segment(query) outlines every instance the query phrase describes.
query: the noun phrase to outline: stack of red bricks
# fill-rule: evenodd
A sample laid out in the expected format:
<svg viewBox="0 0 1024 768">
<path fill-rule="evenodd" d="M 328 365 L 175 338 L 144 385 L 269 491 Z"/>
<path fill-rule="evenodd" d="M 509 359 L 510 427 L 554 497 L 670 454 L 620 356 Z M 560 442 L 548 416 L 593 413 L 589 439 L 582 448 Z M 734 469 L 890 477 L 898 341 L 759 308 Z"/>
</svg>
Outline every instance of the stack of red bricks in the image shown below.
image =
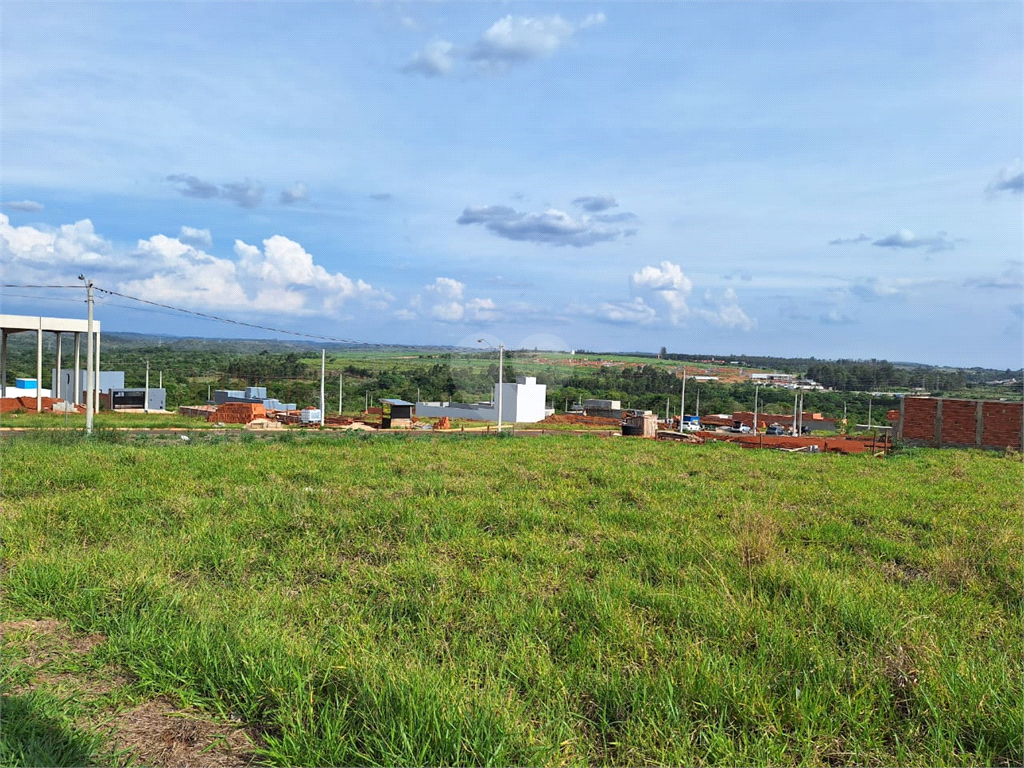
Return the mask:
<svg viewBox="0 0 1024 768">
<path fill-rule="evenodd" d="M 218 406 L 217 410 L 207 417 L 208 422 L 236 423 L 247 424 L 256 419 L 267 418 L 266 410 L 262 403 L 247 403 L 229 402 Z"/>
</svg>

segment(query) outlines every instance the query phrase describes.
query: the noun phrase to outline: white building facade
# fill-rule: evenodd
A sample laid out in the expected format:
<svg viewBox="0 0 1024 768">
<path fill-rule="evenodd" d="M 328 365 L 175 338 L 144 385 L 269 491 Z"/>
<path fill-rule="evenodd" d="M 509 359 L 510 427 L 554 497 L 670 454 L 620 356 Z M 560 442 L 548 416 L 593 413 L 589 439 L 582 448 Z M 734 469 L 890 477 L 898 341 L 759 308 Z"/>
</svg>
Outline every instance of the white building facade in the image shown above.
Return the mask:
<svg viewBox="0 0 1024 768">
<path fill-rule="evenodd" d="M 537 423 L 547 416 L 546 401 L 546 385 L 537 384 L 535 377 L 519 376 L 516 383 L 501 383 L 502 408 L 501 421 L 511 423 Z M 461 419 L 497 422 L 498 416 L 497 410 L 498 384 L 494 384 L 493 393 L 494 400 L 490 402 L 475 403 L 429 402 L 416 402 L 416 417 L 441 417 L 446 416 L 451 419 Z"/>
</svg>

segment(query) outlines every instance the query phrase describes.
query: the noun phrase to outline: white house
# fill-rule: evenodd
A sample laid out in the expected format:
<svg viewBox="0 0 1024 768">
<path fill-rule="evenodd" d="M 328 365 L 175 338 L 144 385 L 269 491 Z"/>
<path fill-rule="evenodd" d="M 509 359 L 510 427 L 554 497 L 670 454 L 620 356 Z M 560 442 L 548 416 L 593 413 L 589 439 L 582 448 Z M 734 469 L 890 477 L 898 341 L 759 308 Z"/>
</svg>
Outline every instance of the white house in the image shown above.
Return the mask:
<svg viewBox="0 0 1024 768">
<path fill-rule="evenodd" d="M 519 376 L 516 383 L 502 383 L 502 421 L 510 423 L 536 423 L 546 418 L 546 385 L 538 385 L 535 377 Z M 497 421 L 497 408 L 498 384 L 494 384 L 493 401 L 469 404 L 446 402 L 416 402 L 416 417 L 442 417 L 486 421 Z"/>
</svg>

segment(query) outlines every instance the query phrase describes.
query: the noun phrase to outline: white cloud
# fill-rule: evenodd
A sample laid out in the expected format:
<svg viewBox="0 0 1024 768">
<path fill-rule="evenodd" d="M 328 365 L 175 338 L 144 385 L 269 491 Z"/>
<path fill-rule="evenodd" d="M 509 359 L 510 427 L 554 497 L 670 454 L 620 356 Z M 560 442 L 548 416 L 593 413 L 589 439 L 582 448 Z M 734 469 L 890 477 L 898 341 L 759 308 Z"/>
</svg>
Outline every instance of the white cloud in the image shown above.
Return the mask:
<svg viewBox="0 0 1024 768">
<path fill-rule="evenodd" d="M 16 265 L 25 276 L 47 275 L 52 279 L 74 279 L 80 270 L 102 270 L 116 267 L 120 261 L 108 241 L 96 234 L 92 222 L 88 219 L 54 228 L 41 229 L 30 226 L 12 227 L 7 216 L 0 213 L 0 243 L 6 269 Z"/>
<path fill-rule="evenodd" d="M 819 321 L 823 324 L 828 325 L 849 325 L 854 323 L 855 319 L 851 316 L 842 312 L 837 308 L 831 308 L 828 312 L 823 314 L 819 317 Z"/>
<path fill-rule="evenodd" d="M 412 59 L 403 67 L 402 71 L 411 74 L 418 74 L 430 77 L 440 77 L 448 74 L 454 69 L 453 50 L 453 44 L 443 40 L 437 40 L 428 44 L 420 51 L 413 55 Z"/>
<path fill-rule="evenodd" d="M 936 235 L 931 237 L 923 237 L 917 236 L 911 231 L 907 229 L 902 229 L 895 233 L 874 241 L 872 245 L 880 247 L 909 249 L 926 248 L 928 253 L 940 252 L 954 249 L 955 241 L 949 239 L 946 232 L 940 232 Z"/>
<path fill-rule="evenodd" d="M 309 198 L 307 186 L 302 182 L 296 182 L 295 184 L 281 192 L 280 197 L 281 204 L 287 205 L 301 201 L 307 201 Z"/>
<path fill-rule="evenodd" d="M 455 322 L 461 320 L 464 314 L 464 306 L 455 301 L 436 304 L 431 309 L 431 315 L 440 320 L 448 322 Z"/>
<path fill-rule="evenodd" d="M 714 325 L 748 331 L 755 327 L 756 321 L 750 318 L 738 304 L 738 297 L 734 289 L 728 287 L 721 295 L 716 297 L 710 290 L 706 291 L 704 298 L 705 307 L 695 309 L 693 313 Z"/>
<path fill-rule="evenodd" d="M 614 323 L 633 324 L 648 324 L 659 320 L 659 304 L 667 314 L 667 320 L 675 326 L 688 317 L 696 317 L 714 325 L 748 331 L 756 325 L 756 321 L 750 318 L 741 307 L 735 289 L 727 288 L 718 296 L 707 290 L 704 295 L 704 306 L 697 308 L 690 307 L 689 300 L 694 284 L 683 272 L 680 265 L 666 260 L 657 266 L 649 265 L 632 274 L 630 280 L 632 290 L 637 293 L 631 300 L 603 302 L 596 307 L 570 306 L 569 313 L 586 315 Z"/>
<path fill-rule="evenodd" d="M 570 314 L 583 315 L 614 324 L 647 324 L 653 322 L 657 316 L 655 309 L 647 304 L 642 297 L 635 297 L 631 300 L 617 302 L 613 301 L 603 302 L 596 307 L 580 305 L 570 305 L 569 310 Z"/>
<path fill-rule="evenodd" d="M 204 247 L 208 248 L 212 247 L 212 236 L 209 229 L 202 229 L 186 226 L 182 226 L 179 232 L 178 239 L 186 243 L 200 247 Z"/>
<path fill-rule="evenodd" d="M 1024 192 L 1024 169 L 1019 158 L 1001 170 L 989 184 L 986 189 L 987 192 L 994 193 L 1006 191 L 1019 194 Z"/>
<path fill-rule="evenodd" d="M 426 290 L 434 292 L 443 297 L 455 299 L 460 299 L 463 295 L 465 285 L 459 281 L 454 279 L 443 277 L 438 277 L 433 284 L 426 286 Z"/>
<path fill-rule="evenodd" d="M 455 69 L 458 60 L 471 60 L 484 71 L 500 72 L 512 65 L 526 62 L 551 55 L 568 42 L 576 31 L 605 23 L 604 13 L 594 13 L 587 16 L 577 25 L 555 15 L 534 18 L 508 15 L 492 24 L 474 43 L 458 48 L 446 40 L 434 40 L 415 53 L 401 69 L 402 72 L 430 77 L 441 77 L 451 74 Z"/>
<path fill-rule="evenodd" d="M 166 176 L 166 180 L 175 183 L 180 194 L 189 197 L 200 199 L 210 199 L 217 198 L 228 199 L 245 208 L 254 208 L 261 204 L 264 193 L 264 187 L 257 182 L 247 179 L 243 181 L 226 183 L 220 186 L 191 175 L 180 174 Z"/>
<path fill-rule="evenodd" d="M 651 290 L 668 306 L 670 320 L 674 325 L 691 312 L 687 302 L 693 287 L 692 282 L 682 271 L 680 265 L 664 260 L 659 267 L 647 266 L 632 275 L 631 280 L 634 289 Z"/>
<path fill-rule="evenodd" d="M 497 319 L 499 315 L 496 304 L 492 299 L 476 297 L 465 299 L 465 284 L 452 278 L 438 277 L 435 281 L 424 288 L 431 301 L 426 312 L 429 317 L 444 322 L 455 323 L 467 320 L 477 322 L 489 322 Z M 407 309 L 400 310 L 394 314 L 398 319 L 409 320 L 417 318 L 424 308 L 424 295 L 416 294 L 411 298 Z"/>
<path fill-rule="evenodd" d="M 489 298 L 473 298 L 465 304 L 466 313 L 469 318 L 478 321 L 490 321 L 497 318 L 496 304 Z"/>
<path fill-rule="evenodd" d="M 494 23 L 480 38 L 470 52 L 470 58 L 479 61 L 494 63 L 505 63 L 526 61 L 551 54 L 570 38 L 574 30 L 573 25 L 563 19 L 559 15 L 537 18 L 518 17 L 509 15 Z"/>
<path fill-rule="evenodd" d="M 235 241 L 235 259 L 213 256 L 196 245 L 196 241 L 211 241 L 208 231 L 183 226 L 178 238 L 160 234 L 138 241 L 134 249 L 118 248 L 96 233 L 89 219 L 49 230 L 26 227 L 11 227 L 7 216 L 0 213 L 0 238 L 6 267 L 15 266 L 26 280 L 45 276 L 50 280 L 73 281 L 79 272 L 86 272 L 102 285 L 133 296 L 192 309 L 294 314 L 334 314 L 350 299 L 374 307 L 384 306 L 394 298 L 361 280 L 354 280 L 341 273 L 332 273 L 319 264 L 297 243 L 279 235 L 263 240 L 263 248 Z"/>
<path fill-rule="evenodd" d="M 508 206 L 467 206 L 457 220 L 461 225 L 480 224 L 497 236 L 516 241 L 525 241 L 562 246 L 584 247 L 615 240 L 635 234 L 635 230 L 627 230 L 599 226 L 592 218 L 585 216 L 578 219 L 563 211 L 553 208 L 541 213 L 521 213 Z"/>
<path fill-rule="evenodd" d="M 44 206 L 40 203 L 29 200 L 24 200 L 20 201 L 11 201 L 5 204 L 7 208 L 21 212 L 38 212 L 42 210 Z"/>
</svg>

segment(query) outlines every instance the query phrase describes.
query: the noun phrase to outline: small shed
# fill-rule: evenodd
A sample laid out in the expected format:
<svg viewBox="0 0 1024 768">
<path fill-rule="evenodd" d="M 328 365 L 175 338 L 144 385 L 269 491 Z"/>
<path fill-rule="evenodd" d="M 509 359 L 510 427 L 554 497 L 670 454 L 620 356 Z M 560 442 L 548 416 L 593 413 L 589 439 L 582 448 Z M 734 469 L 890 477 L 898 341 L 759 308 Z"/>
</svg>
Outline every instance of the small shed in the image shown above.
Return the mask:
<svg viewBox="0 0 1024 768">
<path fill-rule="evenodd" d="M 655 438 L 657 431 L 657 416 L 649 411 L 634 411 L 623 418 L 622 425 L 622 436 L 639 436 L 649 438 Z"/>
<path fill-rule="evenodd" d="M 404 428 L 408 428 L 412 427 L 413 408 L 415 404 L 410 402 L 399 399 L 386 398 L 379 400 L 382 410 L 382 429 Z"/>
</svg>

